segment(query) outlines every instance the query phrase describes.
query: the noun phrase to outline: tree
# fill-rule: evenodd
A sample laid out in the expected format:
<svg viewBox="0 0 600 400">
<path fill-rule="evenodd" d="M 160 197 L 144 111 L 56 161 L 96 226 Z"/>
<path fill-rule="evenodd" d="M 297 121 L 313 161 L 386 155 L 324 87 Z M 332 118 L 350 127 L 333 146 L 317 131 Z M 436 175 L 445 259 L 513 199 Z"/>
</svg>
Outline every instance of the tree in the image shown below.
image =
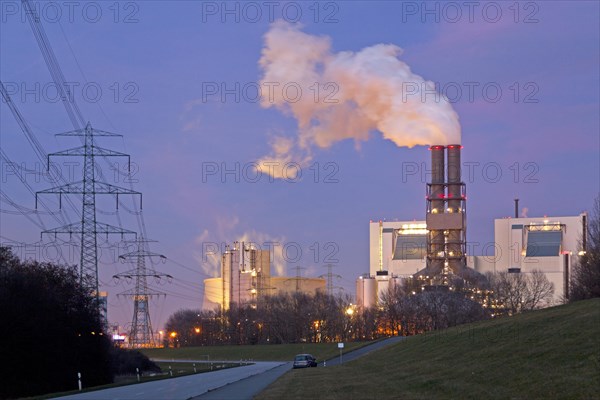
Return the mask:
<svg viewBox="0 0 600 400">
<path fill-rule="evenodd" d="M 393 336 L 397 335 L 400 331 L 401 327 L 401 320 L 405 312 L 404 302 L 408 299 L 400 285 L 391 284 L 386 291 L 385 291 L 380 295 L 381 319 L 381 323 L 385 325 L 383 327 L 384 332 L 388 332 Z"/>
<path fill-rule="evenodd" d="M 488 278 L 495 297 L 502 305 L 505 311 L 510 315 L 539 308 L 551 304 L 554 291 L 554 285 L 547 278 L 544 273 L 538 270 L 534 270 L 530 273 L 514 273 L 502 272 L 494 274 L 490 274 Z"/>
<path fill-rule="evenodd" d="M 595 199 L 594 212 L 588 222 L 585 253 L 580 257 L 579 262 L 573 267 L 570 285 L 570 300 L 574 301 L 597 297 L 600 297 L 600 195 Z M 581 238 L 582 243 L 584 238 Z"/>
<path fill-rule="evenodd" d="M 87 387 L 113 382 L 110 349 L 110 339 L 104 334 L 102 319 L 95 301 L 80 284 L 75 268 L 31 261 L 21 262 L 6 247 L 0 247 L 0 312 L 3 327 L 0 331 L 0 375 L 6 384 L 0 385 L 0 397 L 22 397 L 59 391 L 77 389 L 77 372 L 81 373 L 83 385 Z"/>
</svg>

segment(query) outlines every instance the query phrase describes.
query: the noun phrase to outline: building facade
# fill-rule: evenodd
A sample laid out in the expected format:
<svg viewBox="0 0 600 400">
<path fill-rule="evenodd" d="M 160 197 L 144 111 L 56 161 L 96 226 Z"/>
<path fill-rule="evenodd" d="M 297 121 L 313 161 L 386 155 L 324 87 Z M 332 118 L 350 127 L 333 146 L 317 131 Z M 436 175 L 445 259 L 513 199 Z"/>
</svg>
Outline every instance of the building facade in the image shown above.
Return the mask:
<svg viewBox="0 0 600 400">
<path fill-rule="evenodd" d="M 270 269 L 271 259 L 269 250 L 263 250 L 255 249 L 244 243 L 235 242 L 232 246 L 226 246 L 221 258 L 221 277 L 204 279 L 204 294 L 203 309 L 218 307 L 227 311 L 234 303 L 243 307 L 247 306 L 256 307 L 264 296 L 286 293 L 299 292 L 313 294 L 320 290 L 325 291 L 326 283 L 325 279 L 317 278 L 299 277 L 271 276 Z"/>
<path fill-rule="evenodd" d="M 504 272 L 528 274 L 535 270 L 542 271 L 554 287 L 554 296 L 552 304 L 560 304 L 567 299 L 570 276 L 572 267 L 585 250 L 586 243 L 582 240 L 586 233 L 587 215 L 583 213 L 575 216 L 555 217 L 503 218 L 494 220 L 494 243 L 481 244 L 484 255 L 466 255 L 466 266 L 482 274 Z M 370 248 L 370 273 L 359 277 L 356 282 L 357 305 L 367 307 L 375 305 L 382 292 L 396 279 L 411 276 L 422 269 L 426 262 L 426 237 L 428 233 L 424 221 L 371 222 L 369 226 Z"/>
</svg>

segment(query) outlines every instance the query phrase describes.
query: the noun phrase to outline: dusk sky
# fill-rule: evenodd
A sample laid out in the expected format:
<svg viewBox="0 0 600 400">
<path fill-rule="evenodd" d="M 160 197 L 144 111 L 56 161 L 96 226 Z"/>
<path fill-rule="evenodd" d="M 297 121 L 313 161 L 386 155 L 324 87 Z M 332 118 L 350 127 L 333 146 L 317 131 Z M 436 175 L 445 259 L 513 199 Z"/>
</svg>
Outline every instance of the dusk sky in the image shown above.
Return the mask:
<svg viewBox="0 0 600 400">
<path fill-rule="evenodd" d="M 122 134 L 124 139 L 99 138 L 99 145 L 132 155 L 135 189 L 143 193 L 143 217 L 152 250 L 168 258 L 153 267 L 174 277 L 170 284 L 151 282 L 152 287 L 168 295 L 151 303 L 154 328 L 159 329 L 177 308 L 201 308 L 204 278 L 218 275 L 218 266 L 202 249 L 243 239 L 263 247 L 275 241 L 273 274 L 294 275 L 293 267 L 302 266 L 307 277 L 325 274 L 329 262 L 342 278 L 334 283 L 353 295 L 356 277 L 369 271 L 368 225 L 370 220 L 424 220 L 425 187 L 429 157 L 428 145 L 434 131 L 452 139 L 463 136 L 463 179 L 467 185 L 468 239 L 476 256 L 494 237 L 494 219 L 513 215 L 513 198 L 520 198 L 521 212 L 531 217 L 576 215 L 589 210 L 600 190 L 600 6 L 597 1 L 509 2 L 474 2 L 472 10 L 461 2 L 272 2 L 223 2 L 175 1 L 91 2 L 37 3 L 46 34 L 83 115 L 96 128 Z M 53 137 L 55 133 L 73 130 L 19 1 L 1 2 L 0 78 L 47 154 L 81 145 L 77 139 Z M 1 242 L 30 244 L 15 250 L 18 255 L 52 260 L 53 253 L 38 249 L 41 225 L 48 229 L 61 225 L 43 207 L 34 213 L 35 198 L 2 157 Z M 40 169 L 40 163 L 4 100 L 0 106 L 2 151 L 10 160 L 30 170 Z M 125 325 L 131 322 L 132 301 L 115 295 L 132 287 L 130 281 L 115 282 L 111 277 L 134 266 L 115 262 L 106 250 L 100 266 L 100 278 L 109 294 L 109 321 Z M 259 102 L 255 94 L 270 66 L 282 85 L 274 89 L 281 100 L 281 87 L 302 77 L 319 79 L 320 96 L 302 82 L 302 99 L 269 105 L 266 88 Z M 117 214 L 114 197 L 98 196 L 97 220 L 138 231 L 131 198 L 123 198 Z M 398 91 L 398 65 L 414 75 L 407 83 L 421 85 L 420 77 L 433 83 L 449 100 L 439 99 L 429 108 L 403 109 L 432 102 Z M 254 166 L 280 149 L 284 160 L 294 163 L 287 180 L 256 173 Z M 275 63 L 261 62 L 268 32 L 284 41 Z M 98 161 L 107 183 L 129 187 L 124 178 L 102 160 Z M 65 177 L 74 169 L 76 181 L 80 178 L 81 159 L 56 159 Z M 28 173 L 25 180 L 35 192 L 59 183 Z M 58 211 L 58 197 L 44 194 L 43 199 L 52 211 Z M 305 57 L 315 57 L 313 74 L 306 77 Z M 78 253 L 69 258 L 63 245 L 64 255 L 71 265 L 78 263 Z M 392 109 L 377 115 L 375 104 Z M 378 123 L 362 123 L 375 112 Z M 113 159 L 124 172 L 125 159 Z M 63 200 L 64 212 L 77 219 Z M 72 204 L 81 204 L 77 195 L 71 195 Z M 324 103 L 328 94 L 338 103 Z M 240 173 L 220 174 L 224 168 Z M 116 246 L 120 236 L 108 238 Z M 306 41 L 326 47 L 306 46 Z M 45 235 L 42 244 L 54 239 Z M 80 162 L 70 168 L 65 162 Z"/>
</svg>

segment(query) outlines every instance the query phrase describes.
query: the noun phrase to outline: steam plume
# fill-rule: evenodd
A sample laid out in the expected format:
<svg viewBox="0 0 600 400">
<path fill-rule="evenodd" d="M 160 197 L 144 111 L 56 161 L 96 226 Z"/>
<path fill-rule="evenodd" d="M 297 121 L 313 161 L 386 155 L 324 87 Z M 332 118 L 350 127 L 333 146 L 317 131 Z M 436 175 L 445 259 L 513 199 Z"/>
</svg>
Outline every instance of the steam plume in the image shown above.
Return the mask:
<svg viewBox="0 0 600 400">
<path fill-rule="evenodd" d="M 259 64 L 263 72 L 261 83 L 262 88 L 276 85 L 268 96 L 263 93 L 260 104 L 266 108 L 273 107 L 290 114 L 297 120 L 298 128 L 297 138 L 276 137 L 271 141 L 272 153 L 259 161 L 263 164 L 267 162 L 283 164 L 293 161 L 306 166 L 312 158 L 312 148 L 327 148 L 339 141 L 352 138 L 357 142 L 369 140 L 370 131 L 377 130 L 387 139 L 399 146 L 411 147 L 420 145 L 460 143 L 461 132 L 458 117 L 451 105 L 444 97 L 436 93 L 434 84 L 413 73 L 408 65 L 399 59 L 403 49 L 391 44 L 378 44 L 353 53 L 349 51 L 332 53 L 330 37 L 306 34 L 300 30 L 301 26 L 277 20 L 265 35 L 265 42 Z M 271 175 L 281 178 L 281 170 L 271 168 Z M 296 95 L 298 85 L 302 91 L 301 97 Z M 287 92 L 282 88 L 289 83 Z M 269 168 L 261 168 L 264 173 Z M 318 93 L 315 83 L 319 84 Z"/>
</svg>

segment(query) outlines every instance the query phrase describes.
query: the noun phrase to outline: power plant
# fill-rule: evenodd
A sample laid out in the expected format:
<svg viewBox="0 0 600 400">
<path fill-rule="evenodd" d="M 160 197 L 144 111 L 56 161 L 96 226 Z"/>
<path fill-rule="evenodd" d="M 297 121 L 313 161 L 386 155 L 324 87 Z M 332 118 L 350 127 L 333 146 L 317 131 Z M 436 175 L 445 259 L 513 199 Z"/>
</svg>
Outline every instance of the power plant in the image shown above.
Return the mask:
<svg viewBox="0 0 600 400">
<path fill-rule="evenodd" d="M 326 280 L 319 278 L 275 276 L 271 276 L 270 268 L 271 264 L 271 254 L 269 250 L 262 250 L 244 242 L 234 242 L 233 245 L 226 245 L 221 257 L 221 276 L 216 278 L 209 278 L 204 280 L 204 293 L 203 309 L 219 306 L 223 310 L 231 309 L 232 305 L 257 307 L 265 296 L 286 293 L 300 292 L 305 293 L 313 293 L 326 290 Z"/>
<path fill-rule="evenodd" d="M 365 308 L 377 305 L 383 293 L 392 285 L 400 283 L 400 279 L 408 279 L 423 290 L 444 287 L 451 289 L 458 281 L 462 281 L 461 286 L 470 288 L 475 293 L 482 292 L 481 287 L 486 283 L 483 274 L 500 272 L 519 273 L 530 273 L 535 270 L 542 271 L 554 287 L 554 304 L 561 302 L 567 297 L 571 265 L 585 252 L 585 242 L 580 243 L 579 239 L 586 230 L 586 214 L 562 217 L 520 217 L 516 200 L 514 217 L 495 219 L 495 242 L 481 244 L 482 255 L 467 254 L 467 227 L 466 186 L 461 177 L 461 145 L 431 145 L 431 180 L 426 185 L 426 211 L 425 220 L 402 221 L 370 221 L 370 273 L 361 275 L 356 281 L 357 306 Z"/>
</svg>

